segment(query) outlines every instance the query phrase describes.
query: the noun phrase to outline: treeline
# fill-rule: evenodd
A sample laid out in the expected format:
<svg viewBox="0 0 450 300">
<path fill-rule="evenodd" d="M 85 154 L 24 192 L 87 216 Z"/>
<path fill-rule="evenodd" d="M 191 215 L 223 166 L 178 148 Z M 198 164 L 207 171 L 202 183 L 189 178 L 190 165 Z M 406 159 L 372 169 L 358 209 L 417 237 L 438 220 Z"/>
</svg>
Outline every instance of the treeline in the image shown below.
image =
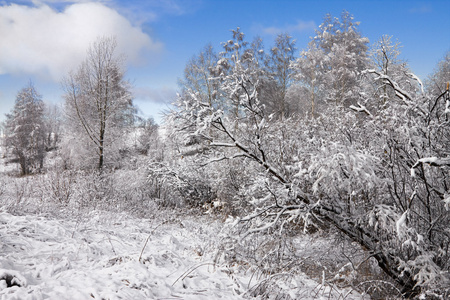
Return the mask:
<svg viewBox="0 0 450 300">
<path fill-rule="evenodd" d="M 45 115 L 40 98 L 31 86 L 19 92 L 14 109 L 5 122 L 6 146 L 21 166 L 22 174 L 42 170 L 45 150 L 57 148 L 61 169 L 104 169 L 137 168 L 135 159 L 145 157 L 148 195 L 166 206 L 211 209 L 234 220 L 228 246 L 222 250 L 223 258 L 243 262 L 249 253 L 247 236 L 263 236 L 266 240 L 283 241 L 307 232 L 328 231 L 363 249 L 367 255 L 361 261 L 350 261 L 352 280 L 345 282 L 361 290 L 375 290 L 371 284 L 386 285 L 385 295 L 392 286 L 387 280 L 364 280 L 361 265 L 373 261 L 395 285 L 395 297 L 449 297 L 450 248 L 449 213 L 450 199 L 450 104 L 448 83 L 450 79 L 450 53 L 446 55 L 423 84 L 400 58 L 400 43 L 385 35 L 371 46 L 358 30 L 358 24 L 349 13 L 343 12 L 340 19 L 327 15 L 304 51 L 298 56 L 295 41 L 289 34 L 279 34 L 267 52 L 260 37 L 248 42 L 240 28 L 232 31 L 231 39 L 223 43 L 219 53 L 210 44 L 187 63 L 177 99 L 160 129 L 151 121 L 137 121 L 129 84 L 124 78 L 123 61 L 115 53 L 115 39 L 103 38 L 93 45 L 85 62 L 63 81 L 65 96 L 64 114 L 57 121 Z M 286 263 L 293 257 L 286 248 L 274 247 L 268 253 L 252 254 L 262 273 L 291 272 L 299 265 Z"/>
</svg>

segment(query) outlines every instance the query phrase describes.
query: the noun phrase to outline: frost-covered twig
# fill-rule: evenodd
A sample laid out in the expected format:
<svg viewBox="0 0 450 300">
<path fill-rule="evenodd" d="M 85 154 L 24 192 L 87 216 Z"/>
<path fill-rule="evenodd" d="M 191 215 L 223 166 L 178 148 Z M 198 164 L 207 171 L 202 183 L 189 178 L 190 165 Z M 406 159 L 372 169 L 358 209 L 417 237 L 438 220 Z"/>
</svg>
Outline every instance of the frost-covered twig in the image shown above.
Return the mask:
<svg viewBox="0 0 450 300">
<path fill-rule="evenodd" d="M 284 215 L 290 215 L 294 214 L 300 210 L 303 210 L 307 207 L 304 205 L 293 205 L 285 206 L 273 205 L 268 207 L 261 211 L 255 213 L 240 220 L 240 222 L 244 222 L 249 221 L 257 217 L 262 215 L 270 210 L 274 209 L 278 210 L 278 212 L 266 215 L 269 216 L 273 216 L 274 218 L 272 222 L 266 223 L 262 226 L 251 229 L 246 232 L 242 235 L 241 240 L 244 240 L 248 236 L 257 232 L 262 232 L 273 227 L 279 223 L 280 218 Z"/>
</svg>

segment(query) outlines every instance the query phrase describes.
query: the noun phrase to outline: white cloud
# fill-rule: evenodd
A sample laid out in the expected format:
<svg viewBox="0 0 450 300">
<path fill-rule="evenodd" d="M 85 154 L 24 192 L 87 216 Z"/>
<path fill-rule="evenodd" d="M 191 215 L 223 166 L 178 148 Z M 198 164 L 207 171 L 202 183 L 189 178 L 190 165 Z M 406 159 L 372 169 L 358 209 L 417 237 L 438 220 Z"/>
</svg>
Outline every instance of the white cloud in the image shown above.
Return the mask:
<svg viewBox="0 0 450 300">
<path fill-rule="evenodd" d="M 274 36 L 281 33 L 300 33 L 312 31 L 317 28 L 317 27 L 314 21 L 302 21 L 300 20 L 296 23 L 298 24 L 288 25 L 284 27 L 261 27 L 260 30 L 265 34 L 272 35 Z"/>
<path fill-rule="evenodd" d="M 427 14 L 432 12 L 432 8 L 430 4 L 424 4 L 420 6 L 416 6 L 409 9 L 409 12 L 413 14 Z"/>
<path fill-rule="evenodd" d="M 170 104 L 176 99 L 177 91 L 176 89 L 171 87 L 153 88 L 142 86 L 133 88 L 133 95 L 142 102 L 150 102 L 162 104 Z"/>
<path fill-rule="evenodd" d="M 100 3 L 81 3 L 66 6 L 64 10 L 59 12 L 44 4 L 33 7 L 13 4 L 6 6 L 0 6 L 0 74 L 14 74 L 18 75 L 29 74 L 47 77 L 57 82 L 71 70 L 76 68 L 84 58 L 88 47 L 98 36 L 116 36 L 118 43 L 118 52 L 125 54 L 129 62 L 137 64 L 142 62 L 145 57 L 160 53 L 162 49 L 162 44 L 153 40 L 138 27 L 133 25 L 115 10 Z"/>
</svg>

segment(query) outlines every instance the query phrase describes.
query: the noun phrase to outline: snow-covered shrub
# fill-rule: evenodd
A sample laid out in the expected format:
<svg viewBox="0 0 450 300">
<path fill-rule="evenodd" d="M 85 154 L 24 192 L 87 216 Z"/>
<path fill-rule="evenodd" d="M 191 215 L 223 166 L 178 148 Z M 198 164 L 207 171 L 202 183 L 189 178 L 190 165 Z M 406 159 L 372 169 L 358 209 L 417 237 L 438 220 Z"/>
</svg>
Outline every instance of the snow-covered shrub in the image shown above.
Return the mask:
<svg viewBox="0 0 450 300">
<path fill-rule="evenodd" d="M 151 212 L 154 208 L 154 200 L 146 180 L 145 169 L 139 170 L 117 170 L 113 172 L 104 172 L 72 171 L 55 169 L 43 174 L 38 174 L 33 176 L 19 177 L 1 176 L 0 181 L 5 184 L 4 192 L 0 196 L 0 205 L 9 212 L 20 214 L 27 213 L 45 213 L 56 215 L 78 212 L 87 212 L 93 209 L 120 212 L 126 211 L 135 215 L 143 216 Z"/>
<path fill-rule="evenodd" d="M 151 189 L 153 197 L 159 200 L 163 206 L 174 206 L 178 207 L 188 205 L 192 207 L 199 207 L 206 203 L 215 199 L 215 196 L 211 189 L 208 176 L 203 168 L 196 168 L 189 162 L 191 158 L 184 158 L 170 165 L 157 162 L 149 164 L 147 178 Z"/>
<path fill-rule="evenodd" d="M 77 176 L 76 172 L 71 171 L 67 171 L 55 169 L 42 176 L 41 175 L 42 181 L 41 187 L 45 192 L 50 201 L 55 202 L 61 204 L 69 204 L 73 195 L 75 191 L 75 187 Z"/>
</svg>

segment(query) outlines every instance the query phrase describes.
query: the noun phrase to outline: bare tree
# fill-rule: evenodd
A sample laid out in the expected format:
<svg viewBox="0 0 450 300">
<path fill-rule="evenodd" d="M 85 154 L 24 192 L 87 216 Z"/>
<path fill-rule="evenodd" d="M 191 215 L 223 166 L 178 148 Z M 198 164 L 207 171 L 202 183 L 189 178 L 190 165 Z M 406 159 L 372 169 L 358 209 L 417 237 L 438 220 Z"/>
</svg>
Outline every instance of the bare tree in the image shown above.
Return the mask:
<svg viewBox="0 0 450 300">
<path fill-rule="evenodd" d="M 115 53 L 117 44 L 115 38 L 102 37 L 98 39 L 88 50 L 86 59 L 75 73 L 71 73 L 68 77 L 63 80 L 63 85 L 65 96 L 66 111 L 75 132 L 80 133 L 89 140 L 89 144 L 93 147 L 98 160 L 97 166 L 100 170 L 104 164 L 105 152 L 120 136 L 120 132 L 130 124 L 134 112 L 129 84 L 124 78 L 123 59 Z"/>
</svg>

